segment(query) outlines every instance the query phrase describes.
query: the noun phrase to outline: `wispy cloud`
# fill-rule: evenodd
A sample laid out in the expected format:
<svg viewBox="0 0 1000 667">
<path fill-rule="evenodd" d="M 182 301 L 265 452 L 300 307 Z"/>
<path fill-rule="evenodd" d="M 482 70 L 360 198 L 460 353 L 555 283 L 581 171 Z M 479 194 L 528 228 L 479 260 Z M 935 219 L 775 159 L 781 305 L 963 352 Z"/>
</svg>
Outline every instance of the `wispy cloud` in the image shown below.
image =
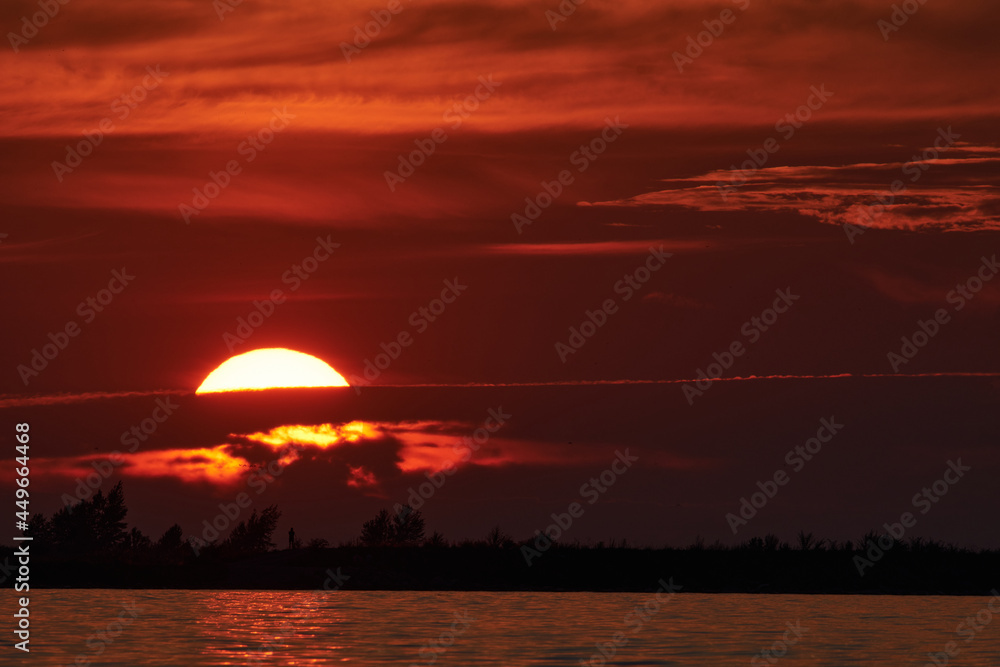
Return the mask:
<svg viewBox="0 0 1000 667">
<path fill-rule="evenodd" d="M 646 252 L 651 247 L 664 247 L 665 251 L 703 249 L 710 246 L 710 243 L 701 241 L 664 241 L 654 240 L 620 241 L 612 241 L 581 243 L 545 243 L 541 244 L 517 243 L 497 244 L 486 246 L 486 251 L 495 254 L 528 255 L 556 255 L 577 256 L 600 255 L 627 255 Z"/>
<path fill-rule="evenodd" d="M 146 66 L 161 63 L 172 77 L 118 132 L 151 134 L 250 128 L 276 104 L 294 106 L 299 128 L 375 132 L 425 129 L 439 123 L 443 106 L 466 95 L 477 76 L 493 71 L 504 84 L 503 93 L 469 122 L 492 131 L 556 125 L 588 126 L 608 113 L 629 109 L 632 122 L 656 126 L 703 124 L 721 118 L 747 125 L 769 121 L 775 109 L 795 104 L 803 83 L 821 69 L 841 97 L 830 117 L 930 117 L 991 114 L 1000 94 L 981 70 L 998 53 L 993 33 L 995 6 L 975 0 L 929 3 L 887 46 L 875 25 L 889 10 L 884 0 L 820 1 L 783 0 L 753 4 L 739 25 L 716 42 L 695 67 L 697 79 L 680 77 L 670 58 L 728 3 L 698 0 L 662 4 L 631 0 L 590 0 L 553 34 L 540 5 L 526 0 L 491 0 L 472 4 L 441 0 L 408 4 L 352 63 L 345 62 L 339 44 L 353 41 L 356 28 L 371 20 L 372 3 L 356 0 L 334 3 L 311 0 L 291 4 L 274 0 L 238 4 L 221 22 L 213 3 L 190 0 L 152 0 L 138 4 L 97 0 L 83 4 L 69 3 L 18 54 L 6 49 L 8 92 L 0 94 L 5 136 L 76 134 L 109 113 L 108 103 L 133 87 Z M 22 17 L 39 11 L 36 1 L 5 2 L 0 17 L 7 31 L 18 28 Z"/>
<path fill-rule="evenodd" d="M 705 212 L 792 212 L 829 224 L 848 223 L 886 229 L 910 229 L 952 231 L 974 231 L 1000 228 L 1000 186 L 993 175 L 1000 164 L 998 147 L 959 145 L 942 157 L 906 162 L 862 163 L 834 166 L 824 165 L 782 166 L 714 171 L 692 177 L 664 180 L 668 188 L 620 200 L 596 202 L 586 205 L 633 207 L 653 206 L 680 207 Z M 906 188 L 893 196 L 890 189 L 893 182 L 899 180 Z M 884 206 L 874 216 L 871 212 Z"/>
</svg>

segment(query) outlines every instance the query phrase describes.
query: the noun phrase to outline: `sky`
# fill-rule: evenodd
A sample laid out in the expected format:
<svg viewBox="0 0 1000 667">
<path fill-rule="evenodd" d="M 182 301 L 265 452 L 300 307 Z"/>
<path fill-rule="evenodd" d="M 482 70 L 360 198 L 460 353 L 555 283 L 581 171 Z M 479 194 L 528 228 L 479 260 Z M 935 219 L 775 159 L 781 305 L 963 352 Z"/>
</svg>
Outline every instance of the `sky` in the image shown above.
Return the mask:
<svg viewBox="0 0 1000 667">
<path fill-rule="evenodd" d="M 73 0 L 31 27 L 36 2 L 4 2 L 0 142 L 0 270 L 5 281 L 0 411 L 4 424 L 31 423 L 35 510 L 51 514 L 88 474 L 117 458 L 99 489 L 123 479 L 132 523 L 155 537 L 176 521 L 193 536 L 242 490 L 261 508 L 276 502 L 300 536 L 348 541 L 379 508 L 401 503 L 451 461 L 458 468 L 422 507 L 429 528 L 452 538 L 480 538 L 496 523 L 518 539 L 545 527 L 625 450 L 638 459 L 588 507 L 565 540 L 687 544 L 698 536 L 730 543 L 772 531 L 789 540 L 800 528 L 838 540 L 853 539 L 910 509 L 920 517 L 915 534 L 967 545 L 1000 546 L 1000 531 L 983 513 L 1000 501 L 996 487 L 1000 358 L 997 354 L 999 215 L 995 7 L 967 0 L 923 4 L 910 15 L 883 1 L 585 2 L 450 2 L 320 3 Z M 210 371 L 236 353 L 283 346 L 317 356 L 338 370 L 355 388 L 220 396 L 193 395 Z M 735 535 L 729 515 L 781 469 L 791 478 Z M 785 455 L 816 435 L 824 419 L 844 426 L 799 470 Z M 960 459 L 970 468 L 936 503 L 912 501 Z M 492 410 L 511 417 L 461 460 Z M 256 494 L 259 468 L 274 461 L 284 469 Z"/>
</svg>

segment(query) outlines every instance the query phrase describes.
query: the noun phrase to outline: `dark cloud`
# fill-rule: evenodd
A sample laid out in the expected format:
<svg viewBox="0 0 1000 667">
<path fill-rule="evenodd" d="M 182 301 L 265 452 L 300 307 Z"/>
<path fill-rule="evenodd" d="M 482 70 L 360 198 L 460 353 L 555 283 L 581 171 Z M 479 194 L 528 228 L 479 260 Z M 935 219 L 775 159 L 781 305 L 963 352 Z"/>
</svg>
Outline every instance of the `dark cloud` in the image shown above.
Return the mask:
<svg viewBox="0 0 1000 667">
<path fill-rule="evenodd" d="M 482 420 L 488 407 L 501 405 L 511 418 L 496 435 L 503 450 L 514 452 L 505 442 L 532 442 L 521 463 L 515 458 L 502 465 L 476 465 L 491 456 L 490 442 L 424 501 L 428 527 L 454 537 L 479 537 L 495 523 L 523 538 L 579 496 L 579 487 L 608 467 L 619 450 L 639 459 L 587 513 L 572 538 L 586 541 L 626 536 L 643 544 L 687 543 L 699 534 L 712 541 L 734 539 L 723 517 L 777 469 L 789 469 L 785 454 L 815 435 L 823 418 L 844 426 L 751 523 L 748 535 L 773 530 L 790 539 L 799 527 L 838 539 L 853 539 L 910 508 L 910 498 L 939 477 L 950 461 L 960 459 L 973 470 L 921 523 L 920 535 L 996 546 L 1000 536 L 978 524 L 978 507 L 996 501 L 993 479 L 1000 465 L 995 448 L 997 393 L 989 378 L 842 378 L 718 383 L 690 407 L 677 385 L 579 387 L 366 389 L 362 397 L 338 399 L 331 391 L 271 392 L 253 396 L 186 397 L 179 412 L 161 427 L 167 442 L 190 441 L 190 433 L 237 431 L 279 421 L 281 417 L 400 418 Z M 340 541 L 356 537 L 362 523 L 380 507 L 406 502 L 412 489 L 427 481 L 422 471 L 402 474 L 397 466 L 401 441 L 388 437 L 321 450 L 310 448 L 258 492 L 246 483 L 177 485 L 170 477 L 136 478 L 117 470 L 103 485 L 123 479 L 131 508 L 130 521 L 156 535 L 177 519 L 189 533 L 215 513 L 215 505 L 247 490 L 259 507 L 277 502 L 297 533 Z M 103 418 L 143 408 L 139 398 L 98 401 L 85 411 L 69 406 L 21 410 L 49 454 L 74 448 L 52 428 L 91 431 Z M 72 493 L 73 480 L 44 474 L 36 479 L 39 511 L 57 510 L 61 493 Z M 361 466 L 376 476 L 377 487 L 351 487 L 351 467 Z M 546 451 L 559 453 L 551 460 L 537 458 Z"/>
</svg>

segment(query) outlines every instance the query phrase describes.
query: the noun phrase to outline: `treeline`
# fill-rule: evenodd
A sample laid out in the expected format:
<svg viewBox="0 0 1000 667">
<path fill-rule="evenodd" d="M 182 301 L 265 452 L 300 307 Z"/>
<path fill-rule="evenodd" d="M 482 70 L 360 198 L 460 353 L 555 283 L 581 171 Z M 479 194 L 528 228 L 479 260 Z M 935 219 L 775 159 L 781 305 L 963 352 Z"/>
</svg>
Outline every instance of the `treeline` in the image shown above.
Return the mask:
<svg viewBox="0 0 1000 667">
<path fill-rule="evenodd" d="M 200 549 L 193 549 L 190 545 L 196 538 L 185 539 L 181 526 L 175 523 L 154 541 L 135 527 L 129 528 L 125 520 L 128 513 L 121 481 L 106 495 L 99 491 L 89 499 L 61 509 L 50 518 L 40 514 L 32 515 L 26 534 L 33 537 L 32 545 L 36 552 L 72 553 L 78 556 L 120 554 L 155 554 L 174 561 L 186 552 L 203 551 L 209 555 L 240 556 L 267 552 L 278 548 L 273 537 L 282 514 L 274 504 L 259 513 L 254 509 L 249 517 L 235 525 L 226 538 L 209 543 Z M 516 541 L 498 525 L 491 528 L 483 538 L 449 541 L 439 531 L 426 536 L 425 519 L 420 511 L 404 506 L 393 513 L 384 508 L 363 524 L 357 538 L 341 543 L 341 546 L 392 547 L 454 547 L 480 546 L 500 549 L 522 547 L 545 551 L 551 548 L 634 549 L 625 539 L 591 544 L 557 541 L 537 536 L 529 540 Z M 871 530 L 855 542 L 818 539 L 811 533 L 800 531 L 793 542 L 784 541 L 774 534 L 750 538 L 738 544 L 723 544 L 720 540 L 708 545 L 702 537 L 683 549 L 692 550 L 772 552 L 789 550 L 843 552 L 867 552 L 874 546 L 879 549 L 932 553 L 953 553 L 970 551 L 955 545 L 917 537 L 893 541 L 888 549 L 884 534 Z M 294 540 L 293 548 L 329 548 L 328 540 L 313 537 L 310 541 Z"/>
<path fill-rule="evenodd" d="M 40 587 L 228 588 L 319 588 L 329 568 L 343 568 L 348 577 L 345 588 L 456 590 L 640 590 L 660 577 L 676 576 L 686 590 L 757 592 L 920 592 L 985 594 L 998 584 L 993 578 L 1000 569 L 1000 551 L 972 550 L 921 538 L 896 540 L 872 530 L 855 542 L 818 539 L 803 531 L 790 543 L 770 534 L 730 545 L 699 539 L 685 548 L 636 548 L 624 540 L 590 544 L 553 540 L 542 534 L 519 542 L 495 525 L 479 540 L 449 541 L 437 531 L 428 536 L 423 515 L 410 507 L 382 510 L 360 527 L 359 536 L 334 548 L 320 537 L 305 542 L 295 539 L 290 549 L 279 548 L 273 537 L 282 513 L 273 505 L 238 522 L 227 535 L 207 544 L 185 534 L 177 523 L 154 540 L 128 524 L 123 485 L 119 482 L 106 496 L 102 492 L 47 517 L 34 514 L 27 530 Z M 0 548 L 0 566 L 12 562 L 14 547 Z"/>
<path fill-rule="evenodd" d="M 34 554 L 41 556 L 54 555 L 84 559 L 98 557 L 115 557 L 128 561 L 156 561 L 165 564 L 179 564 L 196 555 L 179 524 L 172 525 L 155 541 L 135 527 L 129 528 L 125 520 L 128 513 L 121 481 L 106 495 L 100 490 L 90 498 L 62 508 L 50 518 L 42 514 L 33 515 L 24 534 L 32 537 L 31 547 Z M 238 556 L 269 551 L 275 547 L 272 537 L 281 514 L 276 506 L 271 506 L 258 513 L 255 509 L 249 517 L 235 526 L 226 539 L 209 545 L 209 550 L 215 555 Z"/>
</svg>

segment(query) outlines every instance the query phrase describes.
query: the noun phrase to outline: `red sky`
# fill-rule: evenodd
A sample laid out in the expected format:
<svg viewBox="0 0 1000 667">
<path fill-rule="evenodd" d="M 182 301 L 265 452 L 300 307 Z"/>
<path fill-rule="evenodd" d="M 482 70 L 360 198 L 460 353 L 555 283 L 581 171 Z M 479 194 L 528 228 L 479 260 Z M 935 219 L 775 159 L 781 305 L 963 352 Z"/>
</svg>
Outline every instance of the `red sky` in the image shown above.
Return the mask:
<svg viewBox="0 0 1000 667">
<path fill-rule="evenodd" d="M 624 446 L 641 453 L 643 462 L 580 526 L 579 539 L 625 537 L 653 542 L 732 537 L 721 517 L 828 413 L 853 418 L 838 453 L 801 473 L 816 475 L 753 528 L 791 533 L 801 527 L 850 539 L 885 521 L 953 457 L 974 461 L 975 471 L 926 521 L 928 535 L 998 546 L 1000 534 L 974 517 L 984 503 L 996 503 L 996 389 L 990 378 L 830 379 L 719 383 L 689 406 L 679 384 L 452 389 L 369 389 L 295 411 L 284 402 L 250 419 L 229 403 L 186 394 L 230 354 L 273 345 L 306 351 L 354 377 L 404 330 L 415 340 L 372 384 L 425 385 L 687 380 L 709 365 L 785 289 L 801 297 L 723 375 L 785 375 L 997 373 L 998 280 L 958 308 L 950 296 L 1000 250 L 995 8 L 982 2 L 927 3 L 884 39 L 877 22 L 892 19 L 888 2 L 587 2 L 551 29 L 547 2 L 409 3 L 348 63 L 340 46 L 387 4 L 242 2 L 220 18 L 211 3 L 174 0 L 131 3 L 72 0 L 16 50 L 5 42 L 0 133 L 0 271 L 7 283 L 0 408 L 9 423 L 30 417 L 48 439 L 39 444 L 41 507 L 51 513 L 81 467 L 121 446 L 119 435 L 149 415 L 164 390 L 183 405 L 120 471 L 139 527 L 157 534 L 176 518 L 189 532 L 232 490 L 229 463 L 181 465 L 176 452 L 264 462 L 274 453 L 246 436 L 286 425 L 377 423 L 364 442 L 303 453 L 260 502 L 279 502 L 300 533 L 347 540 L 382 503 L 393 502 L 439 460 L 436 449 L 478 427 L 487 410 L 504 404 L 518 415 L 426 509 L 429 525 L 456 536 L 479 536 L 497 522 L 526 537 Z M 950 318 L 910 362 L 894 368 L 888 354 L 942 307 Z M 562 360 L 556 346 L 609 298 L 618 308 L 584 347 Z M 18 369 L 71 321 L 81 330 L 27 385 Z M 278 288 L 285 298 L 245 343 L 232 349 L 223 338 Z M 735 18 L 681 73 L 672 56 L 728 9 Z M 615 287 L 659 246 L 672 255 L 628 300 Z M 451 280 L 469 287 L 423 330 L 413 319 Z M 512 219 L 563 172 L 572 178 L 529 226 Z M 429 142 L 435 152 L 392 190 L 385 180 L 404 155 Z M 282 279 L 318 247 L 317 237 L 340 246 L 304 280 Z M 136 277 L 100 312 L 80 308 L 122 270 Z M 18 0 L 0 8 L 0 26 L 16 34 L 38 5 Z M 228 185 L 186 224 L 181 205 L 194 205 L 213 173 Z M 57 165 L 104 121 L 103 138 L 70 172 Z M 605 128 L 609 118 L 622 128 L 592 161 L 581 153 Z M 27 407 L 23 399 L 92 392 L 115 395 L 80 403 L 52 399 Z M 736 181 L 732 169 L 761 153 L 769 140 L 780 146 Z M 863 217 L 897 179 L 905 186 L 884 211 Z M 859 235 L 841 225 L 865 221 L 874 228 Z M 809 102 L 808 121 L 787 120 Z M 247 143 L 265 127 L 266 146 Z M 724 198 L 718 184 L 743 183 Z"/>
</svg>

